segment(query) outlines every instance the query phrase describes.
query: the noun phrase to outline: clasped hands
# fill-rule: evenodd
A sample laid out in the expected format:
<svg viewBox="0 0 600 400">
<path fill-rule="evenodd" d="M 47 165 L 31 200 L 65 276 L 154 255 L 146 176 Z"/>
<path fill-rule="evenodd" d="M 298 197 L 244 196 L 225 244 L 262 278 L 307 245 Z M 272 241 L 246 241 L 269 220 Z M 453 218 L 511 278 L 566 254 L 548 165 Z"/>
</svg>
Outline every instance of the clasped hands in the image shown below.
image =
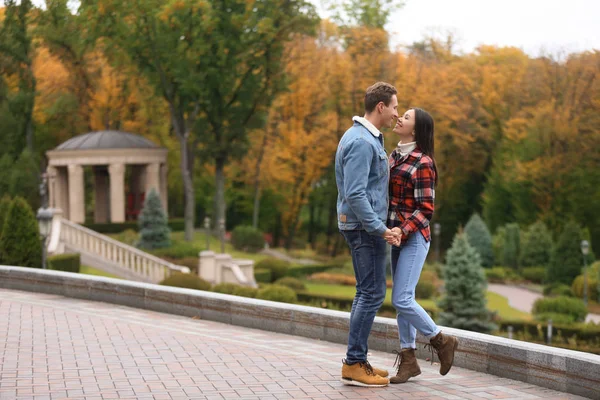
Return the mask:
<svg viewBox="0 0 600 400">
<path fill-rule="evenodd" d="M 395 227 L 391 229 L 387 229 L 383 235 L 383 238 L 391 245 L 395 246 L 399 246 L 401 242 L 402 236 L 402 231 L 399 227 Z"/>
</svg>

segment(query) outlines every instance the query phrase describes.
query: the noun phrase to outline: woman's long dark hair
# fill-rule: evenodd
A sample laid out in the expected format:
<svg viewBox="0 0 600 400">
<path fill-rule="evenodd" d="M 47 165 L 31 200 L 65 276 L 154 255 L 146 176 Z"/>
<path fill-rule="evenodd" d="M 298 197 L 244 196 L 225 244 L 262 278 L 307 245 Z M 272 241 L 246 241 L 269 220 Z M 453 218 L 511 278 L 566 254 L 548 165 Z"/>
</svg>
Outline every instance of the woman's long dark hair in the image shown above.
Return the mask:
<svg viewBox="0 0 600 400">
<path fill-rule="evenodd" d="M 426 155 L 430 157 L 433 161 L 433 166 L 435 173 L 435 183 L 437 186 L 438 176 L 438 172 L 434 154 L 434 121 L 431 115 L 426 111 L 420 108 L 413 108 L 415 115 L 415 125 L 414 129 L 415 133 L 415 139 L 417 147 Z"/>
</svg>

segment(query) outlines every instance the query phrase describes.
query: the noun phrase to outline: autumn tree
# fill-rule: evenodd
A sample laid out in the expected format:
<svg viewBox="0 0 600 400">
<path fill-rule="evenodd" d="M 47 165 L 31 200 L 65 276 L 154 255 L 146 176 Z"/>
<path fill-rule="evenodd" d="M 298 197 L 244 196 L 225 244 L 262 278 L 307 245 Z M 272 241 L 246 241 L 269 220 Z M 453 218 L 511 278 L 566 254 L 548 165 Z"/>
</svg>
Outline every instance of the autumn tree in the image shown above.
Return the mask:
<svg viewBox="0 0 600 400">
<path fill-rule="evenodd" d="M 0 114 L 1 144 L 3 151 L 9 153 L 15 160 L 25 148 L 33 152 L 34 140 L 34 124 L 33 115 L 36 87 L 36 81 L 32 68 L 32 63 L 34 47 L 31 31 L 33 3 L 29 0 L 5 0 L 4 16 L 0 23 Z"/>
<path fill-rule="evenodd" d="M 298 38 L 292 43 L 286 70 L 289 81 L 289 91 L 278 97 L 274 106 L 275 110 L 276 132 L 273 155 L 270 166 L 275 182 L 284 192 L 285 203 L 282 208 L 283 214 L 282 222 L 286 236 L 286 247 L 290 248 L 298 227 L 300 211 L 307 201 L 313 186 L 322 175 L 325 169 L 329 165 L 337 144 L 335 129 L 337 122 L 335 112 L 328 107 L 329 98 L 334 95 L 329 89 L 327 84 L 329 77 L 333 72 L 328 67 L 327 63 L 319 63 L 318 60 L 328 60 L 328 49 L 318 46 L 313 37 Z"/>
<path fill-rule="evenodd" d="M 247 132 L 253 128 L 262 127 L 269 106 L 275 95 L 284 88 L 282 57 L 285 44 L 293 38 L 295 34 L 310 33 L 317 19 L 313 7 L 303 0 L 284 1 L 274 0 L 248 3 L 240 0 L 212 0 L 211 18 L 216 23 L 199 39 L 209 44 L 205 56 L 200 58 L 202 69 L 206 74 L 203 81 L 206 89 L 200 107 L 201 113 L 196 127 L 202 147 L 202 154 L 214 161 L 215 173 L 215 216 L 217 221 L 225 219 L 225 181 L 224 168 L 229 161 L 243 157 L 248 147 Z"/>
</svg>

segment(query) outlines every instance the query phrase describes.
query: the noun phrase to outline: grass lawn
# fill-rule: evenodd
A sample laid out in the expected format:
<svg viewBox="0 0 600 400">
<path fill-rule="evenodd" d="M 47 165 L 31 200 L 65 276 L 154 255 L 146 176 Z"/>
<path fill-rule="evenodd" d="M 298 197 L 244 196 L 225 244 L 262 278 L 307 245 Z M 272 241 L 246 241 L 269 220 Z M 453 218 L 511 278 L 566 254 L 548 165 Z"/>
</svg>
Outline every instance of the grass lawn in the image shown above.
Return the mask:
<svg viewBox="0 0 600 400">
<path fill-rule="evenodd" d="M 506 298 L 495 293 L 487 292 L 488 309 L 492 311 L 497 311 L 500 317 L 504 319 L 519 320 L 517 319 L 530 320 L 532 315 L 520 311 L 510 307 Z M 351 286 L 326 284 L 307 282 L 306 286 L 309 293 L 328 295 L 353 299 L 355 292 L 355 288 Z M 433 309 L 437 308 L 435 300 L 429 299 L 416 299 L 423 308 Z M 385 303 L 391 304 L 391 290 L 387 289 Z"/>
<path fill-rule="evenodd" d="M 83 274 L 93 275 L 98 276 L 102 276 L 106 277 L 123 279 L 115 275 L 107 273 L 103 271 L 85 265 L 81 265 L 80 269 L 80 273 Z"/>
<path fill-rule="evenodd" d="M 517 310 L 509 306 L 508 299 L 498 294 L 487 291 L 487 308 L 492 311 L 497 311 L 500 318 L 510 320 L 531 320 L 531 314 Z"/>
<path fill-rule="evenodd" d="M 313 283 L 307 282 L 306 285 L 308 292 L 318 294 L 342 297 L 350 299 L 354 298 L 355 292 L 355 287 L 353 286 Z M 417 299 L 420 305 L 429 309 L 436 309 L 435 301 L 430 299 Z M 386 292 L 386 297 L 383 303 L 391 304 L 391 296 L 392 292 L 390 288 Z"/>
<path fill-rule="evenodd" d="M 185 246 L 187 248 L 192 248 L 187 257 L 196 256 L 201 251 L 206 250 L 206 234 L 202 231 L 195 231 L 191 243 L 186 242 L 184 239 L 184 232 L 182 231 L 171 232 L 172 247 L 176 247 L 179 245 Z M 257 253 L 248 253 L 235 250 L 230 243 L 225 243 L 225 253 L 232 255 L 235 258 L 254 260 L 256 262 L 270 257 L 266 255 Z M 211 235 L 209 238 L 210 250 L 220 253 L 221 251 L 221 245 L 219 240 L 215 237 Z M 121 234 L 109 234 L 110 237 L 116 240 L 121 240 Z"/>
</svg>

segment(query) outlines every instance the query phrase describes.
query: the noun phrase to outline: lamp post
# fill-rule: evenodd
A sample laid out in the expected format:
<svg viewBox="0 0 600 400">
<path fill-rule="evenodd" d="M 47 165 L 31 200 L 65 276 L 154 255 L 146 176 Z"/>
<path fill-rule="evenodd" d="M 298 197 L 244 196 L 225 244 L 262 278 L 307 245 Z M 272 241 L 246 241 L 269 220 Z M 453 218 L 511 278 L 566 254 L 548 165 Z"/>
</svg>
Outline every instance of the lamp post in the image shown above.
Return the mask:
<svg viewBox="0 0 600 400">
<path fill-rule="evenodd" d="M 206 240 L 206 250 L 210 250 L 210 223 L 211 221 L 209 217 L 208 216 L 204 218 L 204 225 Z"/>
<path fill-rule="evenodd" d="M 435 239 L 435 243 L 434 241 L 435 247 L 435 262 L 439 264 L 439 248 L 440 244 L 441 224 L 439 223 L 434 223 L 433 228 Z"/>
<path fill-rule="evenodd" d="M 586 239 L 581 242 L 581 250 L 583 255 L 584 269 L 584 277 L 583 300 L 587 308 L 588 300 L 588 291 L 587 268 L 587 256 L 589 253 L 589 243 Z"/>
<path fill-rule="evenodd" d="M 219 232 L 221 244 L 221 253 L 224 254 L 225 252 L 225 220 L 224 218 L 220 218 L 219 221 Z"/>
<path fill-rule="evenodd" d="M 46 184 L 47 186 L 47 178 L 46 174 L 42 174 L 42 181 L 39 187 L 42 206 L 38 209 L 36 217 L 38 221 L 39 231 L 42 244 L 42 268 L 45 269 L 47 268 L 47 253 L 46 242 L 50 232 L 53 215 L 52 211 L 47 206 L 47 199 L 46 195 L 47 191 Z"/>
</svg>

